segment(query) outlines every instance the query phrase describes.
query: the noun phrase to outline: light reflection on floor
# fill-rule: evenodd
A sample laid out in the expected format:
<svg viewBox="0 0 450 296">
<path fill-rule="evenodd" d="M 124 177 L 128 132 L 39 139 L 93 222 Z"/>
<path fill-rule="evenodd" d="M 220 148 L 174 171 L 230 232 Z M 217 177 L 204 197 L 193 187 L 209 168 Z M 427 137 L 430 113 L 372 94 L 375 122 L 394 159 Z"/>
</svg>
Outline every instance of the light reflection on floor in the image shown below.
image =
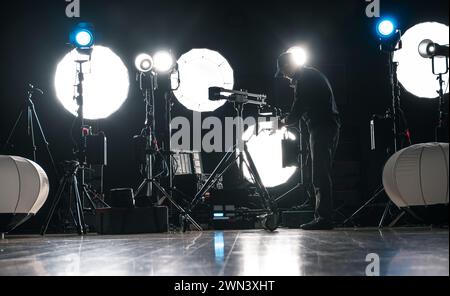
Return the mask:
<svg viewBox="0 0 450 296">
<path fill-rule="evenodd" d="M 449 242 L 447 230 L 414 229 L 377 230 L 371 229 L 351 229 L 310 232 L 281 229 L 275 233 L 268 233 L 262 230 L 202 232 L 119 236 L 103 236 L 91 235 L 83 237 L 74 236 L 22 237 L 8 237 L 0 243 L 0 275 L 195 275 L 204 276 L 237 275 L 365 275 L 367 253 L 377 253 L 380 258 L 380 275 L 449 275 Z"/>
</svg>

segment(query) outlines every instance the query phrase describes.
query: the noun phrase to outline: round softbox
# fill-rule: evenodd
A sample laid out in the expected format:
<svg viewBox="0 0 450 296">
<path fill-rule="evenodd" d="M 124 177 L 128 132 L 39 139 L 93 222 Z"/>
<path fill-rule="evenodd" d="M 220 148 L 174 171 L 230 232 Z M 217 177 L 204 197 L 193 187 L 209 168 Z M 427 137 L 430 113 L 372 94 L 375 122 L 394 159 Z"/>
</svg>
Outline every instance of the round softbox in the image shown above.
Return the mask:
<svg viewBox="0 0 450 296">
<path fill-rule="evenodd" d="M 428 143 L 411 146 L 396 153 L 388 160 L 384 168 L 383 175 L 383 184 L 386 192 L 394 204 L 401 208 L 413 206 L 424 206 L 444 204 L 449 204 L 449 143 Z"/>
<path fill-rule="evenodd" d="M 45 202 L 48 196 L 49 190 L 49 183 L 47 175 L 41 167 L 32 161 L 21 157 L 0 155 L 0 233 L 7 233 L 26 221 L 27 219 L 36 214 Z"/>
</svg>

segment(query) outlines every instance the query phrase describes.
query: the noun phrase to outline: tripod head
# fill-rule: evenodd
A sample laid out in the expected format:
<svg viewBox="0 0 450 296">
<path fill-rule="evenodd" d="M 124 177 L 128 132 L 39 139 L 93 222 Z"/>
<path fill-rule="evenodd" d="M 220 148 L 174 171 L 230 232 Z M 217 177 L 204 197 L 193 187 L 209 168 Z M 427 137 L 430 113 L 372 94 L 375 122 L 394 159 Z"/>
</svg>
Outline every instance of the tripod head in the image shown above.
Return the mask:
<svg viewBox="0 0 450 296">
<path fill-rule="evenodd" d="M 64 171 L 66 175 L 76 174 L 79 168 L 80 168 L 80 163 L 77 161 L 74 160 L 70 161 L 66 161 L 62 162 L 63 167 L 63 171 Z"/>
<path fill-rule="evenodd" d="M 251 104 L 261 106 L 267 105 L 266 98 L 267 100 L 267 96 L 263 94 L 258 94 L 250 93 L 244 90 L 237 91 L 233 90 L 226 89 L 218 87 L 209 87 L 209 100 L 214 101 L 222 100 L 226 100 L 231 103 L 240 104 Z M 225 94 L 229 94 L 228 96 Z"/>
<path fill-rule="evenodd" d="M 34 86 L 33 84 L 29 83 L 28 86 L 28 93 L 29 95 L 33 95 L 36 92 L 40 94 L 41 95 L 45 94 L 44 93 L 41 89 Z"/>
</svg>

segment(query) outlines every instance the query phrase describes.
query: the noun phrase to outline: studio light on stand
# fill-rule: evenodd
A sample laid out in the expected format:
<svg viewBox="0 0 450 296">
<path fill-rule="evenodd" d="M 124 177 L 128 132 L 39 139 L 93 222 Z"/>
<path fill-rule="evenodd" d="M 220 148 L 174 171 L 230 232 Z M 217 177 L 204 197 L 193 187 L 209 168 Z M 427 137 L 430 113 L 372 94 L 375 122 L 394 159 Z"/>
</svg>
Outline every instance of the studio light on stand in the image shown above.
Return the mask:
<svg viewBox="0 0 450 296">
<path fill-rule="evenodd" d="M 121 60 L 110 50 L 102 46 L 95 47 L 95 33 L 92 25 L 88 23 L 80 23 L 74 28 L 69 37 L 73 49 L 58 65 L 55 77 L 55 85 L 57 97 L 65 108 L 76 116 L 77 135 L 74 141 L 74 148 L 75 160 L 64 162 L 64 173 L 55 197 L 51 206 L 50 211 L 41 231 L 42 236 L 46 234 L 49 224 L 60 201 L 66 190 L 72 198 L 74 204 L 69 203 L 69 208 L 75 227 L 80 235 L 86 234 L 88 230 L 84 217 L 84 201 L 88 202 L 91 206 L 90 210 L 94 213 L 98 207 L 109 207 L 91 188 L 85 181 L 85 171 L 90 169 L 88 162 L 87 151 L 88 139 L 91 135 L 91 127 L 86 125 L 85 118 L 93 120 L 107 117 L 119 108 L 127 97 L 129 84 L 127 71 Z M 73 89 L 73 69 L 76 73 L 75 93 Z M 90 73 L 85 73 L 84 66 L 88 62 L 90 66 Z M 88 74 L 89 83 L 85 83 L 85 74 Z M 104 139 L 104 149 L 106 149 L 106 137 Z M 107 104 L 101 104 L 107 100 Z"/>
<path fill-rule="evenodd" d="M 144 142 L 143 147 L 145 154 L 145 164 L 140 168 L 145 178 L 134 193 L 136 197 L 136 206 L 149 207 L 153 205 L 154 188 L 162 195 L 161 199 L 157 196 L 157 205 L 162 205 L 166 199 L 178 210 L 182 221 L 189 221 L 197 230 L 202 231 L 201 226 L 172 198 L 172 187 L 173 171 L 170 141 L 171 137 L 170 130 L 172 99 L 171 101 L 171 78 L 173 74 L 180 79 L 177 73 L 177 66 L 172 56 L 169 52 L 162 51 L 157 53 L 152 57 L 147 54 L 142 54 L 138 55 L 135 61 L 135 65 L 138 71 L 137 77 L 140 89 L 144 97 L 146 109 L 145 125 L 140 135 L 135 137 L 135 142 L 140 143 Z M 166 112 L 166 124 L 169 130 L 163 142 L 161 147 L 156 135 L 155 104 L 155 100 L 162 101 L 160 97 L 157 98 L 156 93 L 163 95 L 165 103 Z M 157 154 L 161 158 L 163 170 L 155 175 L 154 173 L 155 162 Z M 159 180 L 162 176 L 169 179 L 167 191 Z M 145 188 L 145 195 L 141 196 L 139 195 Z"/>
<path fill-rule="evenodd" d="M 135 66 L 140 73 L 146 73 L 152 70 L 153 68 L 153 60 L 151 56 L 147 54 L 143 53 L 138 55 L 135 60 Z"/>
<path fill-rule="evenodd" d="M 400 30 L 393 19 L 389 18 L 385 18 L 376 24 L 376 29 L 379 39 L 379 47 L 380 51 L 388 55 L 389 75 L 392 97 L 391 105 L 383 115 L 373 115 L 373 119 L 370 123 L 371 129 L 371 139 L 374 140 L 374 136 L 375 128 L 374 119 L 377 118 L 390 121 L 392 125 L 393 145 L 388 154 L 393 155 L 405 145 L 410 145 L 409 133 L 406 120 L 401 107 L 400 100 L 401 90 L 397 74 L 397 71 L 399 63 L 394 61 L 394 53 L 402 48 L 402 34 Z M 378 198 L 381 194 L 385 192 L 383 186 L 380 186 L 372 197 L 361 207 L 348 218 L 344 221 L 344 225 L 351 221 L 368 206 Z M 379 228 L 383 227 L 384 221 L 389 211 L 391 204 L 389 200 L 379 223 Z M 370 146 L 374 149 L 376 145 L 373 141 Z M 398 220 L 395 218 L 394 223 Z"/>
<path fill-rule="evenodd" d="M 137 80 L 145 102 L 145 123 L 140 135 L 135 137 L 135 143 L 137 139 L 142 139 L 144 142 L 143 148 L 145 152 L 145 163 L 144 167 L 141 167 L 141 173 L 145 174 L 145 179 L 135 192 L 136 202 L 137 206 L 151 206 L 151 198 L 153 195 L 153 186 L 152 182 L 153 178 L 154 156 L 156 140 L 154 133 L 154 129 L 156 125 L 155 120 L 154 103 L 155 77 L 156 73 L 152 72 L 153 68 L 153 58 L 149 55 L 144 53 L 137 56 L 135 60 L 135 65 L 138 71 L 137 76 Z M 141 197 L 139 195 L 145 187 L 145 195 Z"/>
<path fill-rule="evenodd" d="M 439 88 L 437 92 L 439 96 L 439 119 L 438 124 L 435 131 L 435 141 L 439 143 L 444 126 L 445 120 L 448 115 L 445 111 L 444 90 L 444 86 L 445 82 L 443 76 L 449 73 L 449 46 L 447 45 L 444 46 L 436 43 L 429 39 L 425 39 L 419 44 L 418 49 L 420 56 L 423 58 L 431 59 L 432 65 L 432 73 L 437 76 L 437 80 L 439 84 Z M 445 60 L 445 67 L 442 71 L 437 70 L 436 63 L 438 59 L 440 61 Z"/>
</svg>

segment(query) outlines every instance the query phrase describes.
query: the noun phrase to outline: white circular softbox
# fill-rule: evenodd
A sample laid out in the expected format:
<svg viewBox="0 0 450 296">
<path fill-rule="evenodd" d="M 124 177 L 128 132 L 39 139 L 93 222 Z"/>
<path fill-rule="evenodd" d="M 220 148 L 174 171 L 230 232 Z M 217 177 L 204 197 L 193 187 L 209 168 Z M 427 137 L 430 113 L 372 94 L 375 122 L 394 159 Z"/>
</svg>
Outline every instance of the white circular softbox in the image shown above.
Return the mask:
<svg viewBox="0 0 450 296">
<path fill-rule="evenodd" d="M 289 132 L 284 128 L 274 130 L 275 123 L 272 121 L 258 122 L 258 133 L 256 133 L 256 125 L 250 125 L 241 138 L 247 142 L 247 148 L 250 155 L 251 156 L 260 176 L 262 182 L 265 187 L 272 188 L 279 186 L 289 181 L 298 168 L 294 166 L 288 167 L 283 167 L 282 140 L 286 138 L 295 139 L 295 135 Z M 249 171 L 245 165 L 243 168 L 244 177 L 250 182 L 255 183 Z"/>
<path fill-rule="evenodd" d="M 396 153 L 388 160 L 384 168 L 383 175 L 383 184 L 386 192 L 394 204 L 401 208 L 403 207 L 436 205 L 449 203 L 449 143 L 426 143 L 411 146 Z"/>
<path fill-rule="evenodd" d="M 86 55 L 82 55 L 75 49 L 66 54 L 59 63 L 56 70 L 54 83 L 56 92 L 56 96 L 65 109 L 77 117 L 79 107 L 74 97 L 76 91 L 75 87 L 79 82 L 77 76 L 79 68 L 77 61 L 87 61 L 82 65 L 84 75 L 83 88 L 83 98 L 84 102 L 83 109 L 85 119 L 92 120 L 103 119 L 109 117 L 121 107 L 127 99 L 129 90 L 129 77 L 127 68 L 121 58 L 108 47 L 98 46 L 94 46 L 90 60 L 89 61 Z"/>
<path fill-rule="evenodd" d="M 439 96 L 436 91 L 440 88 L 436 76 L 432 72 L 432 63 L 431 59 L 421 57 L 418 48 L 420 43 L 425 39 L 429 39 L 438 44 L 445 45 L 449 43 L 449 28 L 447 25 L 435 22 L 424 22 L 416 25 L 408 29 L 402 37 L 402 41 L 403 47 L 394 53 L 394 61 L 398 62 L 398 78 L 403 87 L 410 93 L 418 97 L 433 99 Z M 437 72 L 445 71 L 446 62 L 445 58 L 436 58 L 435 63 Z M 449 74 L 447 73 L 442 76 L 444 81 L 443 88 L 446 94 L 448 92 L 448 84 Z"/>
<path fill-rule="evenodd" d="M 0 232 L 4 233 L 10 231 L 24 222 L 30 217 L 36 214 L 44 204 L 48 196 L 49 190 L 49 181 L 47 176 L 43 169 L 37 164 L 32 161 L 21 157 L 0 155 Z"/>
<path fill-rule="evenodd" d="M 172 87 L 177 89 L 173 92 L 178 101 L 189 110 L 200 112 L 210 112 L 214 111 L 225 104 L 227 100 L 209 101 L 209 87 L 219 87 L 227 89 L 233 89 L 234 83 L 234 75 L 233 70 L 227 60 L 219 53 L 215 51 L 207 49 L 193 49 L 179 57 L 178 63 L 180 83 L 178 84 L 176 74 L 172 81 Z"/>
</svg>

